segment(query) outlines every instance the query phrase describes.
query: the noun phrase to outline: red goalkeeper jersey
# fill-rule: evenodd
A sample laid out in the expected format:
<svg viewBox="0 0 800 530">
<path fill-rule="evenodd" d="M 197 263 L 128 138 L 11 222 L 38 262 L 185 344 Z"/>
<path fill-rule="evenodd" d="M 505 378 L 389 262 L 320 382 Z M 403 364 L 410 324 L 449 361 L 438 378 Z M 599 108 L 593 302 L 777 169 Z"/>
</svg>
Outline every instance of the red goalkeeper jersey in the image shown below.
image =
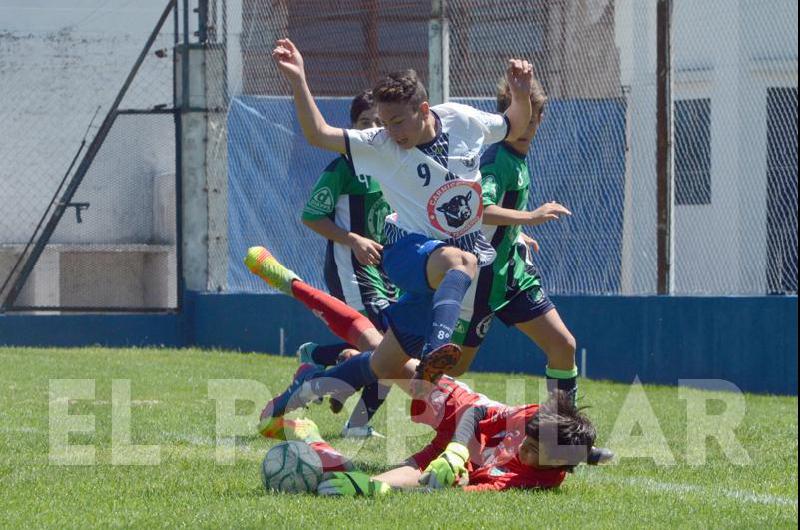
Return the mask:
<svg viewBox="0 0 800 530">
<path fill-rule="evenodd" d="M 423 399 L 412 400 L 411 411 L 412 421 L 428 425 L 436 430 L 436 436 L 430 444 L 412 457 L 420 469 L 424 469 L 443 452 L 453 437 L 459 420 L 464 412 L 475 407 L 484 407 L 487 412 L 476 428 L 476 434 L 468 445 L 470 460 L 467 466 L 471 478 L 466 490 L 502 490 L 512 488 L 550 488 L 559 486 L 566 476 L 565 471 L 558 469 L 539 469 L 523 465 L 517 457 L 518 449 L 525 437 L 525 425 L 539 408 L 535 404 L 511 407 L 495 401 L 473 391 L 467 386 L 449 377 L 442 377 L 432 392 Z"/>
</svg>

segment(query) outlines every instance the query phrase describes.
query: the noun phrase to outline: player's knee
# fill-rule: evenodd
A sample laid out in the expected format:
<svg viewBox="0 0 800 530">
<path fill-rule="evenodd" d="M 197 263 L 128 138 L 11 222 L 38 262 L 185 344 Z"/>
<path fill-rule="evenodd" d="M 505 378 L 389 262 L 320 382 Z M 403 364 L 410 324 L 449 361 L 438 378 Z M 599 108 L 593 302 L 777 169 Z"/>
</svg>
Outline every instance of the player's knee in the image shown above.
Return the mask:
<svg viewBox="0 0 800 530">
<path fill-rule="evenodd" d="M 474 254 L 465 252 L 459 249 L 454 248 L 450 248 L 451 252 L 448 253 L 448 270 L 459 270 L 474 278 L 477 272 L 477 259 Z"/>
<path fill-rule="evenodd" d="M 461 259 L 461 265 L 463 269 L 469 276 L 474 278 L 477 273 L 478 265 L 477 257 L 471 253 L 462 252 Z"/>
<path fill-rule="evenodd" d="M 568 333 L 562 339 L 562 347 L 566 353 L 574 358 L 576 351 L 577 345 L 576 340 L 572 334 Z"/>
<path fill-rule="evenodd" d="M 551 341 L 548 350 L 549 357 L 554 357 L 561 360 L 568 361 L 574 361 L 577 345 L 574 337 L 571 333 L 567 333 L 559 336 Z"/>
</svg>

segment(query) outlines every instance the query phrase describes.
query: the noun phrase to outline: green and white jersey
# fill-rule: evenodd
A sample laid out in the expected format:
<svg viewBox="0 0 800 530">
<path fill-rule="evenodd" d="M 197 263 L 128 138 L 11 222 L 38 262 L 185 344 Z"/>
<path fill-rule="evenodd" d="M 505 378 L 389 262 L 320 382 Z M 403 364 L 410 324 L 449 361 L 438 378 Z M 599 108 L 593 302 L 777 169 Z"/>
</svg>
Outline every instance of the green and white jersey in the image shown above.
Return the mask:
<svg viewBox="0 0 800 530">
<path fill-rule="evenodd" d="M 497 258 L 491 266 L 491 270 L 482 270 L 480 275 L 491 274 L 491 281 L 485 278 L 482 282 L 488 292 L 476 294 L 476 303 L 480 297 L 495 312 L 507 304 L 510 299 L 518 293 L 541 285 L 541 281 L 532 264 L 525 260 L 526 253 L 520 241 L 521 225 L 493 226 L 483 224 L 482 228 L 486 237 L 497 252 Z M 495 205 L 508 209 L 526 210 L 528 201 L 531 182 L 526 157 L 503 143 L 491 146 L 481 158 L 482 188 L 483 207 Z"/>
<path fill-rule="evenodd" d="M 319 178 L 302 213 L 302 220 L 313 221 L 328 217 L 340 228 L 382 243 L 385 217 L 393 212 L 376 181 L 367 175 L 356 175 L 350 162 L 341 155 L 329 164 Z M 373 319 L 397 297 L 397 290 L 380 267 L 364 266 L 359 263 L 349 247 L 328 240 L 325 263 L 325 279 L 331 294 Z"/>
</svg>

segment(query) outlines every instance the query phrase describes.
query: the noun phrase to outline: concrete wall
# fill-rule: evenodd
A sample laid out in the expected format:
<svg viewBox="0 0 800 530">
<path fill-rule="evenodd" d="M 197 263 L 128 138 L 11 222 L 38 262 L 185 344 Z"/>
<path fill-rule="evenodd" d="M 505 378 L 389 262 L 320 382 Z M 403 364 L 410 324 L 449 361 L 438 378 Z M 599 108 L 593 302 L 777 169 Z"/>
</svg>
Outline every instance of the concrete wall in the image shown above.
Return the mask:
<svg viewBox="0 0 800 530">
<path fill-rule="evenodd" d="M 0 213 L 0 279 L 4 280 L 23 244 L 28 241 L 71 162 L 94 115 L 99 112 L 86 141 L 91 141 L 167 3 L 163 0 L 144 0 L 133 3 L 120 0 L 34 0 L 26 2 L 0 1 L 0 136 Z M 79 222 L 74 210 L 68 208 L 47 249 L 18 301 L 18 305 L 71 305 L 145 307 L 174 307 L 177 303 L 174 121 L 172 115 L 119 116 L 72 202 L 88 204 Z M 173 106 L 172 53 L 161 59 L 149 53 L 120 108 L 125 109 L 150 109 L 156 105 Z M 171 49 L 174 37 L 171 20 L 157 39 L 154 49 Z"/>
</svg>

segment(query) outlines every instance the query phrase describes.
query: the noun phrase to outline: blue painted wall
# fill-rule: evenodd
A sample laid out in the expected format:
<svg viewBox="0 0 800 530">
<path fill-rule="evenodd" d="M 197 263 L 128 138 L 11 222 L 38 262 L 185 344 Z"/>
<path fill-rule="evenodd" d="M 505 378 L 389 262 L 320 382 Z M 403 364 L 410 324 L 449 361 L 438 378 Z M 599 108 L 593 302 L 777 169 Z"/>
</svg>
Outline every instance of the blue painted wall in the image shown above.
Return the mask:
<svg viewBox="0 0 800 530">
<path fill-rule="evenodd" d="M 797 297 L 729 297 L 721 298 L 647 297 L 553 297 L 560 312 L 578 340 L 578 347 L 587 349 L 587 373 L 590 378 L 630 382 L 637 376 L 645 383 L 677 384 L 678 379 L 722 379 L 735 383 L 744 391 L 796 395 L 798 374 L 797 353 L 798 342 Z M 50 316 L 0 315 L 0 344 L 35 346 L 85 346 L 89 345 L 128 346 L 163 345 L 172 347 L 187 346 L 268 352 L 280 352 L 280 328 L 284 330 L 284 350 L 290 355 L 301 342 L 335 340 L 322 323 L 297 302 L 282 295 L 225 295 L 189 293 L 182 314 L 158 315 L 82 315 Z M 542 374 L 545 357 L 523 335 L 496 322 L 472 368 L 478 371 L 515 372 Z"/>
<path fill-rule="evenodd" d="M 170 347 L 181 347 L 186 345 L 186 332 L 184 328 L 182 316 L 177 314 L 134 314 L 50 315 L 0 314 L 0 345 L 70 347 L 99 345 L 113 347 L 163 346 Z"/>
</svg>

